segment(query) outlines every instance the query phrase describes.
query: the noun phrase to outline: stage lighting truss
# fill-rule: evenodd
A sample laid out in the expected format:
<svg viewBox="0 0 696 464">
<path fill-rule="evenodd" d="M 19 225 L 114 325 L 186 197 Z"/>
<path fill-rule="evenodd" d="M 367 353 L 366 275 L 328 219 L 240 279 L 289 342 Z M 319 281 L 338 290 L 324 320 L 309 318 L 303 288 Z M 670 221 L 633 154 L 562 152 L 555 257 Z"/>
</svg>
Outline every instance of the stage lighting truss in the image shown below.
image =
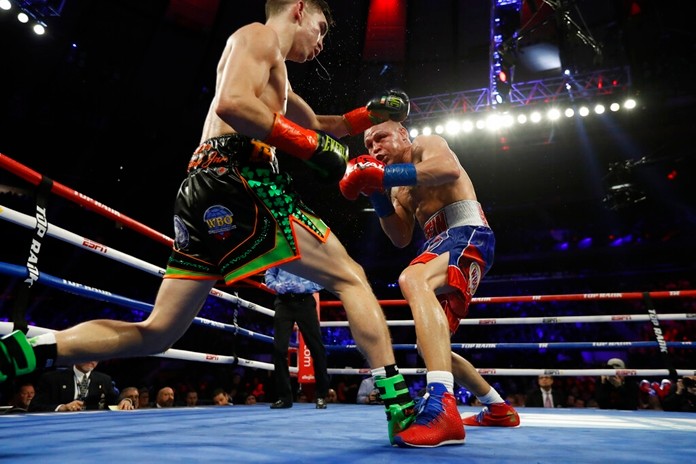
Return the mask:
<svg viewBox="0 0 696 464">
<path fill-rule="evenodd" d="M 0 14 L 12 14 L 16 15 L 18 21 L 31 27 L 34 33 L 40 36 L 45 34 L 48 26 L 46 20 L 49 17 L 56 17 L 60 16 L 66 0 L 0 0 Z"/>
<path fill-rule="evenodd" d="M 486 88 L 432 96 L 411 98 L 411 110 L 406 125 L 411 129 L 411 135 L 434 133 L 446 136 L 464 135 L 482 130 L 496 131 L 511 129 L 520 125 L 561 124 L 565 120 L 576 117 L 585 118 L 606 116 L 614 113 L 634 110 L 638 103 L 628 95 L 630 76 L 624 67 L 590 72 L 583 74 L 574 74 L 568 71 L 557 77 L 511 84 L 510 101 L 504 106 L 492 104 L 490 89 Z"/>
</svg>

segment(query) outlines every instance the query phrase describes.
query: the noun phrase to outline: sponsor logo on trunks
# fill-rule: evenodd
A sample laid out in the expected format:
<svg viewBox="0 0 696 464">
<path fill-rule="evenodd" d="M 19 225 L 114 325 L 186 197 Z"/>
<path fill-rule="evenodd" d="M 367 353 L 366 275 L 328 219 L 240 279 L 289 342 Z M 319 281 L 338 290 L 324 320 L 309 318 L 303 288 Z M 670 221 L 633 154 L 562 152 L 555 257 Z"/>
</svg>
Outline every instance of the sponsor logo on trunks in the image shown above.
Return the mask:
<svg viewBox="0 0 696 464">
<path fill-rule="evenodd" d="M 208 143 L 204 143 L 197 148 L 189 162 L 188 171 L 200 168 L 201 169 L 205 169 L 211 166 L 225 165 L 229 162 L 229 158 L 215 150 L 212 145 Z"/>
<path fill-rule="evenodd" d="M 435 215 L 429 219 L 426 223 L 424 227 L 424 233 L 427 239 L 432 238 L 442 232 L 448 229 L 445 212 L 440 212 Z"/>
<path fill-rule="evenodd" d="M 175 215 L 174 218 L 175 244 L 177 249 L 184 249 L 188 248 L 190 236 L 188 230 L 183 221 L 179 216 Z"/>
<path fill-rule="evenodd" d="M 477 262 L 472 262 L 469 267 L 469 276 L 468 289 L 470 295 L 474 295 L 479 285 L 481 278 L 481 268 Z"/>
<path fill-rule="evenodd" d="M 233 213 L 226 207 L 219 205 L 214 205 L 207 209 L 204 214 L 204 220 L 208 228 L 208 233 L 215 236 L 219 240 L 225 240 L 231 235 L 231 231 L 236 229 L 237 225 L 233 224 L 234 220 Z"/>
</svg>

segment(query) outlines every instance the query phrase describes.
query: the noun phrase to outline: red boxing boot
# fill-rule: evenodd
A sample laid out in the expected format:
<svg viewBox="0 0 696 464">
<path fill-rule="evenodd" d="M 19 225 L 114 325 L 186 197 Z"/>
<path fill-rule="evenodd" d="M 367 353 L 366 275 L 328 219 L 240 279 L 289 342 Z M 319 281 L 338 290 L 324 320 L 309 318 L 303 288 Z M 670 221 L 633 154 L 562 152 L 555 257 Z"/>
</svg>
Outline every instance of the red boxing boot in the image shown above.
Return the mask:
<svg viewBox="0 0 696 464">
<path fill-rule="evenodd" d="M 394 443 L 401 447 L 436 447 L 446 445 L 460 445 L 465 443 L 465 431 L 458 411 L 455 397 L 446 388 L 442 383 L 432 383 L 427 385 L 425 396 L 421 399 L 415 421 L 410 427 L 394 436 Z"/>
<path fill-rule="evenodd" d="M 467 417 L 461 419 L 464 426 L 487 426 L 510 427 L 516 427 L 520 425 L 520 419 L 518 413 L 513 407 L 506 403 L 497 403 L 486 406 L 479 414 Z"/>
</svg>

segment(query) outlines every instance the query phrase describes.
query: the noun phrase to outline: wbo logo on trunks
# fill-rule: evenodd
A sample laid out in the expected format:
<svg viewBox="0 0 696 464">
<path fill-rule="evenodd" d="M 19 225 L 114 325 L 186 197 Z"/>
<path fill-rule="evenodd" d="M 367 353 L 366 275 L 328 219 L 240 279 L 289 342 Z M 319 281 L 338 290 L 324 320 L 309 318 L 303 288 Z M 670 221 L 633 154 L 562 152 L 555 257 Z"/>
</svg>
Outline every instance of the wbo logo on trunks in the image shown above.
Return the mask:
<svg viewBox="0 0 696 464">
<path fill-rule="evenodd" d="M 204 220 L 208 228 L 208 234 L 213 235 L 219 240 L 225 240 L 231 235 L 231 231 L 238 227 L 234 224 L 234 215 L 229 209 L 221 205 L 214 205 L 207 209 L 204 214 Z"/>
</svg>

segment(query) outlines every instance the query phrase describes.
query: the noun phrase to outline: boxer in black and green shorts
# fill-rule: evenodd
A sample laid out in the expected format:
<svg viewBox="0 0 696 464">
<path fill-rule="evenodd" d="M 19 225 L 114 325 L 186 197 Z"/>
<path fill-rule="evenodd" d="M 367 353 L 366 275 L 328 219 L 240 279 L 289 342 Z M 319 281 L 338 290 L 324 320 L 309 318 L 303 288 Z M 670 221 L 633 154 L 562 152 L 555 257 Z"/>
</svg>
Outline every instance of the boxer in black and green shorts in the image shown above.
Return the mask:
<svg viewBox="0 0 696 464">
<path fill-rule="evenodd" d="M 165 276 L 169 278 L 213 279 L 231 282 L 259 273 L 269 267 L 301 257 L 293 233 L 293 227 L 304 227 L 324 243 L 330 231 L 327 225 L 304 204 L 292 187 L 290 174 L 279 172 L 273 148 L 265 143 L 237 134 L 232 134 L 209 139 L 200 145 L 191 159 L 188 176 L 181 185 L 176 199 L 174 217 L 175 243 Z"/>
</svg>

